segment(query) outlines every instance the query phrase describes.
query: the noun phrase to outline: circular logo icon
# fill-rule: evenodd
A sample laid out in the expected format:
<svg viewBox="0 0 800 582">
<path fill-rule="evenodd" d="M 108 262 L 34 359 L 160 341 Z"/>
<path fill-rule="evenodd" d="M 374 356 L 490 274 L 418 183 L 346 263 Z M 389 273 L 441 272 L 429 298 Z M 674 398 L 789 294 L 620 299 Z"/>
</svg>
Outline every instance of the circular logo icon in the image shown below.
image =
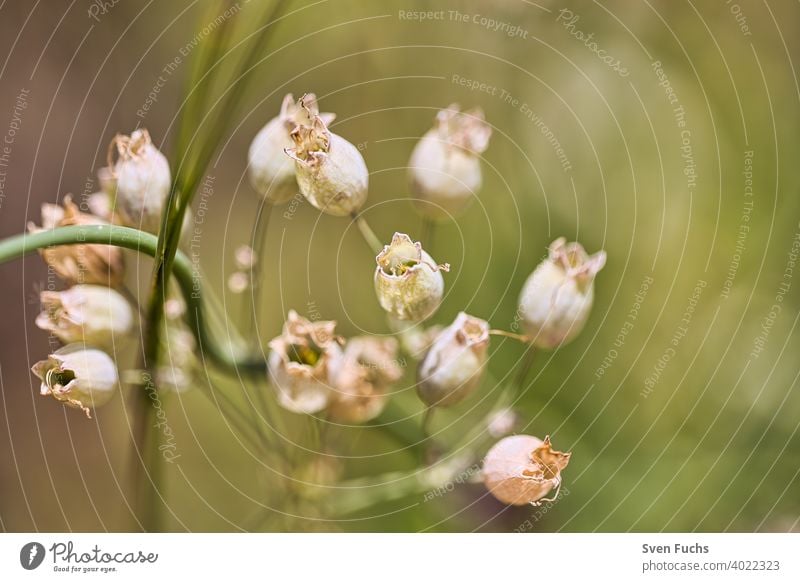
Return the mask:
<svg viewBox="0 0 800 582">
<path fill-rule="evenodd" d="M 23 568 L 27 570 L 33 570 L 40 566 L 45 557 L 45 549 L 43 545 L 37 542 L 29 542 L 23 546 L 20 552 L 20 562 Z"/>
</svg>

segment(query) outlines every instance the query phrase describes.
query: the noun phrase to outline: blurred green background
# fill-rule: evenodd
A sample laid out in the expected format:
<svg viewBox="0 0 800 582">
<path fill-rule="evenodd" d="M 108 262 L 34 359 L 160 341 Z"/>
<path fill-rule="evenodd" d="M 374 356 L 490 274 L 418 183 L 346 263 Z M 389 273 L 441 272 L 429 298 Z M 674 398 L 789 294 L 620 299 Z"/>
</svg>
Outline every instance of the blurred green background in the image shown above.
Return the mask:
<svg viewBox="0 0 800 582">
<path fill-rule="evenodd" d="M 800 7 L 788 2 L 645 2 L 455 1 L 289 1 L 288 15 L 269 29 L 272 38 L 240 108 L 225 112 L 230 122 L 208 173 L 214 180 L 200 246 L 205 284 L 223 300 L 232 325 L 242 325 L 242 298 L 225 290 L 235 247 L 248 241 L 260 201 L 246 180 L 246 148 L 262 124 L 276 114 L 285 93 L 316 92 L 323 110 L 339 114 L 332 129 L 360 147 L 370 170 L 370 196 L 363 213 L 383 242 L 398 230 L 419 238 L 422 224 L 408 200 L 406 165 L 416 139 L 429 128 L 437 109 L 452 103 L 482 107 L 494 131 L 484 162 L 484 189 L 466 214 L 437 228 L 426 247 L 438 261 L 451 263 L 445 302 L 431 322 L 448 323 L 462 310 L 489 320 L 494 328 L 511 329 L 520 288 L 553 239 L 562 235 L 609 254 L 608 264 L 597 278 L 595 308 L 579 339 L 554 353 L 540 353 L 518 408 L 525 434 L 551 435 L 558 448 L 573 451 L 562 499 L 551 505 L 508 509 L 491 499 L 480 484 L 460 484 L 428 501 L 423 488 L 343 516 L 331 514 L 340 499 L 360 494 L 332 489 L 298 502 L 279 495 L 279 478 L 239 441 L 213 405 L 196 389 L 164 400 L 182 459 L 165 469 L 169 530 L 518 531 L 787 531 L 800 529 L 800 393 L 797 388 L 800 273 L 794 263 L 800 229 L 800 89 L 796 69 L 800 46 Z M 115 5 L 59 1 L 44 3 L 11 2 L 0 5 L 0 134 L 7 133 L 21 91 L 27 91 L 0 198 L 0 235 L 22 232 L 28 219 L 39 223 L 39 204 L 97 188 L 91 181 L 114 134 L 144 125 L 176 166 L 173 150 L 189 59 L 165 72 L 203 28 L 207 2 L 122 0 Z M 5 530 L 137 530 L 131 514 L 131 426 L 121 397 L 99 411 L 93 421 L 40 396 L 28 366 L 48 353 L 47 336 L 32 324 L 48 273 L 38 257 L 0 266 L 2 425 L 0 432 L 0 525 Z M 349 221 L 321 215 L 306 203 L 276 210 L 271 218 L 265 271 L 262 342 L 276 336 L 289 309 L 337 320 L 342 335 L 389 332 L 372 290 L 373 256 Z M 370 427 L 326 430 L 324 444 L 345 480 L 415 469 L 417 458 L 384 431 Z M 489 374 L 477 395 L 436 419 L 437 438 L 454 443 L 477 424 L 513 374 L 524 349 L 517 342 L 494 338 Z M 303 462 L 312 456 L 314 431 L 304 419 L 292 417 L 285 446 Z M 234 45 L 257 28 L 266 2 L 237 4 Z M 414 368 L 410 366 L 394 401 L 419 424 L 421 408 L 412 391 Z M 147 289 L 151 263 L 129 257 L 129 283 Z M 250 38 L 220 65 L 218 94 Z M 240 384 L 211 370 L 196 381 Z M 441 11 L 435 20 L 415 21 L 409 11 Z M 597 50 L 619 62 L 618 71 L 601 60 Z M 142 110 L 162 78 L 156 100 Z"/>
</svg>

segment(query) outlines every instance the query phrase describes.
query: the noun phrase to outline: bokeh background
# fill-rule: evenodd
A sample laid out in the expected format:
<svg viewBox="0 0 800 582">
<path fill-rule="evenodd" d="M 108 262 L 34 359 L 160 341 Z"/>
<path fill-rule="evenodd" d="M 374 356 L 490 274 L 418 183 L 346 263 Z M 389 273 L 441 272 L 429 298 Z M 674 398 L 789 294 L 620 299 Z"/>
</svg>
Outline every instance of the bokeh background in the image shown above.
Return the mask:
<svg viewBox="0 0 800 582">
<path fill-rule="evenodd" d="M 523 433 L 552 436 L 559 449 L 574 451 L 560 501 L 537 508 L 504 508 L 477 483 L 458 484 L 433 498 L 417 485 L 349 514 L 330 516 L 341 499 L 362 499 L 355 491 L 324 490 L 293 503 L 273 494 L 281 478 L 246 447 L 199 389 L 163 397 L 182 459 L 164 470 L 169 530 L 520 531 L 788 531 L 800 529 L 800 466 L 799 315 L 800 155 L 800 6 L 774 1 L 689 2 L 415 1 L 290 1 L 287 16 L 268 30 L 273 35 L 240 108 L 225 112 L 230 122 L 207 174 L 214 178 L 200 246 L 205 285 L 222 299 L 232 326 L 243 325 L 243 298 L 226 290 L 235 247 L 248 241 L 260 201 L 246 180 L 246 148 L 262 124 L 275 114 L 285 93 L 317 92 L 323 110 L 339 114 L 333 130 L 360 146 L 372 175 L 365 215 L 382 241 L 398 230 L 420 237 L 421 222 L 408 200 L 406 165 L 415 141 L 429 128 L 437 109 L 454 102 L 483 108 L 494 133 L 483 163 L 485 184 L 468 213 L 437 228 L 426 245 L 437 260 L 451 262 L 446 301 L 431 322 L 448 324 L 461 309 L 511 330 L 520 286 L 558 235 L 581 241 L 590 252 L 605 248 L 609 261 L 597 279 L 595 307 L 587 327 L 573 344 L 539 356 L 517 408 Z M 206 1 L 8 1 L 0 3 L 0 135 L 11 140 L 0 184 L 0 236 L 15 235 L 40 218 L 40 204 L 98 189 L 94 175 L 114 134 L 145 126 L 171 159 L 189 59 L 165 72 L 205 25 Z M 49 353 L 48 337 L 33 324 L 48 273 L 38 256 L 0 266 L 0 408 L 0 527 L 7 531 L 138 530 L 132 511 L 130 407 L 119 397 L 90 420 L 40 396 L 29 366 Z M 262 342 L 278 334 L 288 308 L 337 320 L 342 335 L 389 332 L 372 290 L 373 256 L 348 220 L 327 217 L 304 203 L 271 216 L 265 261 Z M 339 473 L 341 482 L 398 472 L 411 484 L 418 457 L 379 428 L 326 430 L 321 447 L 335 466 L 300 476 L 305 482 Z M 476 426 L 513 374 L 524 348 L 512 340 L 494 339 L 489 374 L 478 395 L 436 419 L 434 430 L 456 455 L 460 436 Z M 291 417 L 284 445 L 303 461 L 313 457 L 312 425 Z M 234 44 L 257 27 L 266 2 L 238 3 Z M 422 410 L 413 393 L 414 371 L 410 365 L 394 401 L 417 424 Z M 151 263 L 130 256 L 129 284 L 146 289 Z M 408 11 L 442 11 L 438 20 L 414 21 Z M 239 383 L 212 370 L 196 382 Z M 614 69 L 598 57 L 591 42 L 621 64 Z M 143 111 L 161 76 L 158 95 Z M 493 29 L 482 17 L 509 25 Z"/>
</svg>

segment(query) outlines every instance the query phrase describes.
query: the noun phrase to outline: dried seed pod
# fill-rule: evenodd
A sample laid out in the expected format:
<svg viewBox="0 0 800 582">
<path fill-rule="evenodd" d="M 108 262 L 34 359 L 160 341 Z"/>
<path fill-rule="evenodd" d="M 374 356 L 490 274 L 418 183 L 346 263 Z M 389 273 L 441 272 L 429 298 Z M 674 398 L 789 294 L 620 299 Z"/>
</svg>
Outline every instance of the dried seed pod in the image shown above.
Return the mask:
<svg viewBox="0 0 800 582">
<path fill-rule="evenodd" d="M 285 151 L 295 146 L 291 136 L 292 131 L 300 125 L 311 125 L 312 117 L 319 115 L 327 127 L 336 116 L 330 113 L 319 113 L 315 94 L 308 94 L 296 102 L 291 94 L 287 94 L 283 101 L 279 115 L 272 119 L 261 129 L 252 142 L 248 154 L 248 173 L 252 186 L 271 204 L 283 204 L 292 198 L 298 191 L 294 162 L 286 156 Z"/>
<path fill-rule="evenodd" d="M 595 276 L 605 266 L 606 254 L 603 250 L 589 257 L 578 242 L 568 243 L 562 236 L 549 246 L 549 255 L 527 279 L 520 296 L 519 311 L 524 328 L 535 346 L 545 349 L 554 349 L 572 340 L 584 327 L 592 307 L 594 293 L 593 284 Z"/>
<path fill-rule="evenodd" d="M 104 351 L 86 347 L 82 344 L 70 344 L 53 353 L 46 359 L 35 364 L 32 368 L 33 373 L 42 381 L 40 391 L 41 395 L 50 395 L 69 406 L 82 409 L 90 419 L 90 408 L 95 408 L 108 402 L 115 394 L 118 384 L 118 376 L 117 369 L 112 359 Z"/>
<path fill-rule="evenodd" d="M 171 186 L 171 177 L 169 164 L 166 158 L 153 144 L 147 129 L 137 129 L 129 136 L 118 134 L 111 142 L 109 154 L 109 165 L 112 169 L 114 187 L 107 183 L 107 188 L 115 190 L 115 210 L 119 215 L 123 224 L 155 234 L 159 232 L 162 214 Z M 110 160 L 115 147 L 119 156 L 115 164 Z"/>
<path fill-rule="evenodd" d="M 366 201 L 368 190 L 368 170 L 362 155 L 356 147 L 345 139 L 329 131 L 322 116 L 310 114 L 311 120 L 309 124 L 298 125 L 291 133 L 294 147 L 285 151 L 295 162 L 295 172 L 300 191 L 313 206 L 323 212 L 335 216 L 346 216 L 357 212 Z"/>
<path fill-rule="evenodd" d="M 334 421 L 348 423 L 364 423 L 378 416 L 386 405 L 390 386 L 402 376 L 402 368 L 397 358 L 398 344 L 395 339 L 363 336 L 349 339 L 345 347 L 343 356 L 335 367 L 335 372 L 332 376 L 335 391 L 328 409 L 330 418 Z"/>
<path fill-rule="evenodd" d="M 422 248 L 421 243 L 413 241 L 407 234 L 395 233 L 390 245 L 386 245 L 376 258 L 377 265 L 374 278 L 376 292 L 380 304 L 391 316 L 402 321 L 420 322 L 433 315 L 441 303 L 444 291 L 444 282 L 441 271 L 449 271 L 449 264 L 438 265 Z"/>
<path fill-rule="evenodd" d="M 425 134 L 414 148 L 409 164 L 409 174 L 412 190 L 416 196 L 415 206 L 424 215 L 435 220 L 444 220 L 461 213 L 469 206 L 482 184 L 482 174 L 479 157 L 486 149 L 491 135 L 491 129 L 484 119 L 483 111 L 479 108 L 460 113 L 458 105 L 454 104 L 437 113 L 434 127 Z"/>
<path fill-rule="evenodd" d="M 489 326 L 487 322 L 460 312 L 452 324 L 439 334 L 419 366 L 417 392 L 421 400 L 429 406 L 447 407 L 459 403 L 473 393 L 480 383 L 485 371 L 489 341 Z"/>
<path fill-rule="evenodd" d="M 492 413 L 487 420 L 487 430 L 490 436 L 494 438 L 500 438 L 510 434 L 515 431 L 520 419 L 518 414 L 512 408 L 503 408 Z"/>
<path fill-rule="evenodd" d="M 336 323 L 332 321 L 312 322 L 300 316 L 293 309 L 289 313 L 281 335 L 273 339 L 269 344 L 271 351 L 268 360 L 269 377 L 276 391 L 280 405 L 293 412 L 312 414 L 320 411 L 326 407 L 332 398 L 331 375 L 342 353 L 334 332 Z"/>
<path fill-rule="evenodd" d="M 76 285 L 64 291 L 43 291 L 40 295 L 43 310 L 36 319 L 36 326 L 51 333 L 64 343 L 82 342 L 100 348 L 111 350 L 131 333 L 134 325 L 133 312 L 129 303 L 121 294 L 111 288 L 95 285 Z"/>
<path fill-rule="evenodd" d="M 548 437 L 543 441 L 533 436 L 525 435 L 514 435 L 502 439 L 491 448 L 484 459 L 483 468 L 484 483 L 492 495 L 503 503 L 514 505 L 539 504 L 548 493 L 561 486 L 561 473 L 566 467 L 572 454 L 553 451 Z"/>
<path fill-rule="evenodd" d="M 57 275 L 69 283 L 80 283 L 118 286 L 123 282 L 124 268 L 122 250 L 115 246 L 95 244 L 75 244 L 73 245 L 63 245 L 41 249 L 40 253 L 46 263 L 55 271 Z M 29 223 L 28 228 L 30 232 L 39 232 L 63 226 L 76 225 L 101 225 L 109 223 L 95 216 L 80 212 L 79 207 L 72 202 L 71 196 L 67 195 L 64 199 L 64 206 L 49 204 L 42 204 L 42 228 Z"/>
</svg>

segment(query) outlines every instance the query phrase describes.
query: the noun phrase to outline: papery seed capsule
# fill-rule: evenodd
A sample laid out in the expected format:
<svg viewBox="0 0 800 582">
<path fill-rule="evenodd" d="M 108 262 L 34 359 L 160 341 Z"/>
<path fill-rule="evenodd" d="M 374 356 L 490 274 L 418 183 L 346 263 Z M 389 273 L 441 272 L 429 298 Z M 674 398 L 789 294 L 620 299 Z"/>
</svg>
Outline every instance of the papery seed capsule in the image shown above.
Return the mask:
<svg viewBox="0 0 800 582">
<path fill-rule="evenodd" d="M 331 419 L 338 422 L 351 423 L 364 423 L 378 416 L 384 408 L 388 399 L 388 392 L 392 384 L 402 376 L 402 369 L 397 357 L 398 343 L 392 338 L 380 338 L 363 336 L 349 339 L 345 347 L 343 356 L 335 367 L 335 372 L 332 376 L 334 392 L 328 411 Z"/>
<path fill-rule="evenodd" d="M 544 349 L 554 349 L 572 340 L 582 330 L 590 313 L 594 295 L 593 284 L 595 276 L 605 266 L 606 254 L 603 250 L 589 257 L 579 242 L 569 243 L 562 236 L 549 246 L 549 255 L 527 279 L 520 296 L 519 311 L 523 326 L 534 345 Z"/>
<path fill-rule="evenodd" d="M 461 114 L 458 105 L 454 104 L 436 114 L 435 126 L 425 134 L 414 148 L 409 164 L 409 174 L 412 190 L 415 196 L 415 206 L 424 215 L 435 220 L 446 220 L 463 212 L 473 200 L 482 184 L 482 174 L 479 156 L 486 150 L 492 130 L 485 121 L 483 111 L 479 107 Z"/>
<path fill-rule="evenodd" d="M 93 346 L 111 350 L 117 345 L 121 344 L 132 331 L 134 324 L 133 312 L 129 303 L 121 294 L 110 288 L 97 285 L 76 285 L 64 291 L 43 291 L 40 296 L 43 310 L 36 319 L 36 326 L 51 333 L 64 343 L 83 342 Z"/>
<path fill-rule="evenodd" d="M 525 435 L 514 435 L 502 439 L 491 448 L 484 459 L 483 468 L 484 484 L 493 496 L 503 503 L 511 505 L 538 504 L 550 491 L 561 486 L 561 472 L 566 468 L 572 453 L 564 453 L 553 450 L 548 436 L 543 441 L 533 436 Z"/>
<path fill-rule="evenodd" d="M 115 246 L 95 244 L 75 244 L 73 245 L 62 245 L 41 249 L 40 253 L 46 263 L 55 271 L 57 275 L 69 283 L 81 283 L 120 286 L 124 275 L 124 267 L 122 250 Z M 41 228 L 29 223 L 28 228 L 30 232 L 39 232 L 63 226 L 76 225 L 102 225 L 108 223 L 95 216 L 81 212 L 68 194 L 64 199 L 64 208 L 51 204 L 42 204 L 42 220 L 43 224 Z"/>
<path fill-rule="evenodd" d="M 166 158 L 153 144 L 149 134 L 146 129 L 137 129 L 129 136 L 118 134 L 112 142 L 110 148 L 116 148 L 119 157 L 115 163 L 109 162 L 115 184 L 115 210 L 125 225 L 143 230 L 155 234 L 159 232 L 162 214 L 171 186 L 171 177 L 169 164 Z"/>
<path fill-rule="evenodd" d="M 495 438 L 500 438 L 513 433 L 519 422 L 519 416 L 512 408 L 503 408 L 492 413 L 487 420 L 487 430 L 489 435 Z"/>
<path fill-rule="evenodd" d="M 478 386 L 485 372 L 489 340 L 489 326 L 487 322 L 460 312 L 452 324 L 440 333 L 419 366 L 417 392 L 421 400 L 429 406 L 447 407 L 459 403 L 473 393 Z"/>
<path fill-rule="evenodd" d="M 248 155 L 248 173 L 252 185 L 266 200 L 273 204 L 282 204 L 291 199 L 298 191 L 294 162 L 286 156 L 285 151 L 295 146 L 290 133 L 299 125 L 310 125 L 313 117 L 318 115 L 326 126 L 334 120 L 335 115 L 330 113 L 319 113 L 315 95 L 309 93 L 296 103 L 291 93 L 284 98 L 279 115 L 268 122 L 258 133 L 251 144 Z"/>
<path fill-rule="evenodd" d="M 366 201 L 368 190 L 368 170 L 362 155 L 355 146 L 340 136 L 329 131 L 325 122 L 320 115 L 311 115 L 311 123 L 297 126 L 291 133 L 294 147 L 285 151 L 295 162 L 295 172 L 300 191 L 313 206 L 323 212 L 335 216 L 346 216 L 357 212 Z"/>
<path fill-rule="evenodd" d="M 32 368 L 33 373 L 42 380 L 40 392 L 43 395 L 51 395 L 58 400 L 72 407 L 79 408 L 91 419 L 90 408 L 95 408 L 108 402 L 116 392 L 118 384 L 118 375 L 116 366 L 110 356 L 101 350 L 86 347 L 82 344 L 70 344 L 53 353 L 46 359 L 35 364 Z"/>
<path fill-rule="evenodd" d="M 293 412 L 310 414 L 318 412 L 327 406 L 331 398 L 331 375 L 342 353 L 334 332 L 336 323 L 332 321 L 312 322 L 300 316 L 293 310 L 289 312 L 281 335 L 273 339 L 269 344 L 271 351 L 268 360 L 269 375 L 280 405 Z"/>
<path fill-rule="evenodd" d="M 377 265 L 374 277 L 375 288 L 380 305 L 392 316 L 402 321 L 420 322 L 433 315 L 441 303 L 444 291 L 444 282 L 441 271 L 449 271 L 449 264 L 437 265 L 427 252 L 422 249 L 421 243 L 413 241 L 407 234 L 395 233 L 390 245 L 386 245 L 376 258 Z"/>
</svg>

